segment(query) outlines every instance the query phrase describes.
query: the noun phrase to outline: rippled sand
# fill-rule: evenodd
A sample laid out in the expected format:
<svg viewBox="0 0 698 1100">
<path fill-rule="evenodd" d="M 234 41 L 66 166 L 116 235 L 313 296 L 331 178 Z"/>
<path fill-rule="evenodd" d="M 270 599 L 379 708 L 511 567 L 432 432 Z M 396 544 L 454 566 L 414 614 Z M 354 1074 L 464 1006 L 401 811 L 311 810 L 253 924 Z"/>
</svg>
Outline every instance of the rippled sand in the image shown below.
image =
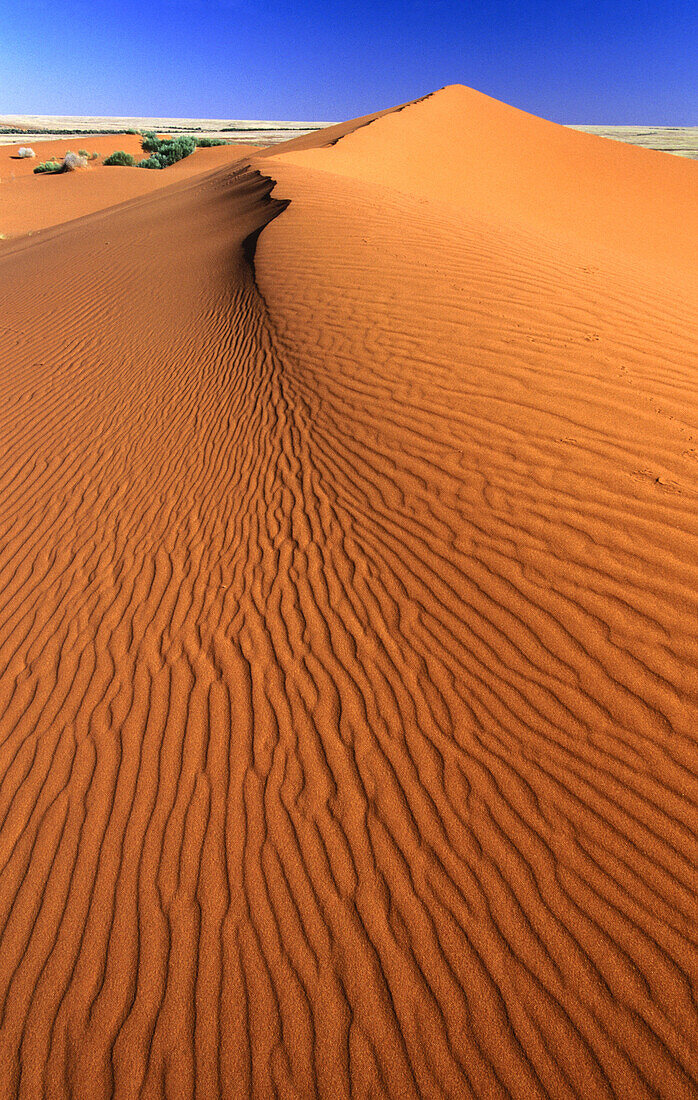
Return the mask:
<svg viewBox="0 0 698 1100">
<path fill-rule="evenodd" d="M 549 124 L 459 86 L 409 105 L 178 177 L 154 191 L 105 207 L 1 244 L 0 536 L 0 1081 L 6 1097 L 273 1097 L 694 1098 L 698 1081 L 696 834 L 698 826 L 698 394 L 695 164 Z M 34 182 L 72 188 L 68 176 Z"/>
</svg>

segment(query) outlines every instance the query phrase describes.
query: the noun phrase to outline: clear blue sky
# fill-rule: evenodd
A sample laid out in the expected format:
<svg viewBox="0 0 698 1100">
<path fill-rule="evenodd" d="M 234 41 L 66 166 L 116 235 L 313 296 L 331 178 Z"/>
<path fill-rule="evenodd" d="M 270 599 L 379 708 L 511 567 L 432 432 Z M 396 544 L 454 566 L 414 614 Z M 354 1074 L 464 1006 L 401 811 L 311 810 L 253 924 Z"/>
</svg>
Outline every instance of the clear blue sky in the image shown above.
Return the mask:
<svg viewBox="0 0 698 1100">
<path fill-rule="evenodd" d="M 556 122 L 640 123 L 698 125 L 698 0 L 434 0 L 44 0 L 0 0 L 0 113 L 33 113 L 320 120 L 340 120 L 403 102 L 450 83 L 462 83 Z"/>
</svg>

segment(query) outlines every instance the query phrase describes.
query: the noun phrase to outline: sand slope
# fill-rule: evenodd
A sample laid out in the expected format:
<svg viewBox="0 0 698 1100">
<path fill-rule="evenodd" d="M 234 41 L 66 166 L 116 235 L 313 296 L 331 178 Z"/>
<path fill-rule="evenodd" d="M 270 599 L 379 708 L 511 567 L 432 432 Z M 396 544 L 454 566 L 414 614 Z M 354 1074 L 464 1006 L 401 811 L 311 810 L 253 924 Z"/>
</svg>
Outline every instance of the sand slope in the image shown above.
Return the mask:
<svg viewBox="0 0 698 1100">
<path fill-rule="evenodd" d="M 34 166 L 54 152 L 61 159 L 66 152 L 77 148 L 75 140 L 60 140 L 37 145 L 35 159 L 16 159 L 17 146 L 0 147 L 0 184 L 2 199 L 0 210 L 0 250 L 7 247 L 5 242 L 106 209 L 139 196 L 153 193 L 182 179 L 202 174 L 250 155 L 250 146 L 234 145 L 198 149 L 190 156 L 163 171 L 144 170 L 103 165 L 101 161 L 92 162 L 85 170 L 55 175 L 33 175 Z M 143 155 L 140 138 L 130 134 L 107 137 L 84 135 L 90 151 L 106 157 L 119 148 L 140 159 Z"/>
<path fill-rule="evenodd" d="M 476 206 L 472 192 L 444 193 L 458 174 L 445 149 L 424 146 L 436 111 L 457 139 L 492 102 L 451 89 L 342 134 L 333 146 L 287 148 L 13 243 L 0 256 L 8 308 L 0 323 L 0 771 L 0 1082 L 9 1097 L 694 1097 L 698 1081 L 696 958 L 698 451 L 696 312 L 689 251 L 658 230 L 651 263 L 638 263 L 635 221 L 609 243 L 593 225 L 543 225 L 533 180 L 526 212 L 519 192 Z M 639 153 L 667 169 L 664 225 L 693 217 L 672 158 Z M 596 198 L 613 206 L 627 148 L 609 142 L 608 181 Z M 100 266 L 85 262 L 96 223 L 110 227 Z M 601 140 L 561 131 L 587 150 Z"/>
<path fill-rule="evenodd" d="M 530 230 L 559 246 L 592 246 L 595 251 L 620 250 L 642 270 L 659 265 L 674 272 L 678 264 L 686 265 L 695 276 L 697 265 L 695 242 L 698 237 L 698 174 L 695 164 L 648 150 L 579 133 L 528 114 L 461 85 L 450 86 L 414 104 L 323 131 L 277 147 L 284 154 L 273 161 L 290 162 L 396 188 L 410 194 L 463 207 L 470 219 L 480 216 Z M 345 136 L 331 144 L 332 137 L 341 132 Z"/>
</svg>

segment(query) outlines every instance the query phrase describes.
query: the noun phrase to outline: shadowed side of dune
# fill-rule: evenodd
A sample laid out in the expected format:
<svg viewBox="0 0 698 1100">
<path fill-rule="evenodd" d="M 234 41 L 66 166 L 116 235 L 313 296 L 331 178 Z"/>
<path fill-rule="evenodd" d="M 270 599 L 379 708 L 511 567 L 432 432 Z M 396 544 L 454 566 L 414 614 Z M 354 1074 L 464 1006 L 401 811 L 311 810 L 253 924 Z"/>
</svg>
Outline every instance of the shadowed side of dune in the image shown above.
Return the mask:
<svg viewBox="0 0 698 1100">
<path fill-rule="evenodd" d="M 221 174 L 107 214 L 109 230 L 97 270 L 91 257 L 94 217 L 41 235 L 0 260 L 8 307 L 2 323 L 2 448 L 0 479 L 0 1076 L 7 1096 L 248 1095 L 293 1072 L 281 1036 L 268 1018 L 286 983 L 271 984 L 261 940 L 270 919 L 265 878 L 276 842 L 263 840 L 271 825 L 261 794 L 283 755 L 268 695 L 279 674 L 274 652 L 279 611 L 273 588 L 291 524 L 290 493 L 299 494 L 291 421 L 246 254 L 259 228 L 283 208 L 257 173 Z M 297 1006 L 302 1039 L 291 1058 L 305 1061 L 305 1092 L 312 1088 L 307 1011 Z"/>
</svg>

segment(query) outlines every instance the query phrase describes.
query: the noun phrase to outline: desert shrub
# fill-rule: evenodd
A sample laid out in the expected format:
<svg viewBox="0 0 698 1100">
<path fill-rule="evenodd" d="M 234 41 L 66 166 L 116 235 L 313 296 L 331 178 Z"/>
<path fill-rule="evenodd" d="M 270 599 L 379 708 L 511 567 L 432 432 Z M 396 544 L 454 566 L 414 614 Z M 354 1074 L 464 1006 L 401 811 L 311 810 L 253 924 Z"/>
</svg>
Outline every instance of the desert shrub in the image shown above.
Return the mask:
<svg viewBox="0 0 698 1100">
<path fill-rule="evenodd" d="M 157 151 L 160 144 L 160 140 L 155 132 L 148 131 L 144 131 L 142 135 L 142 147 L 143 151 L 152 153 Z"/>
<path fill-rule="evenodd" d="M 168 165 L 184 159 L 195 151 L 196 147 L 196 141 L 193 137 L 187 136 L 180 136 L 171 141 L 162 142 L 160 147 L 157 151 L 160 157 L 165 159 Z"/>
<path fill-rule="evenodd" d="M 193 153 L 196 147 L 196 141 L 193 137 L 181 136 L 174 139 L 158 141 L 157 148 L 152 149 L 150 157 L 140 161 L 138 166 L 155 169 L 163 169 L 185 158 Z"/>
<path fill-rule="evenodd" d="M 36 155 L 34 150 L 30 147 L 20 147 L 18 150 L 18 157 L 23 158 L 34 158 Z"/>
<path fill-rule="evenodd" d="M 135 166 L 135 160 L 132 155 L 123 151 L 116 151 L 104 160 L 104 166 Z"/>
<path fill-rule="evenodd" d="M 92 152 L 89 156 L 90 161 L 91 160 L 95 160 L 99 158 L 100 154 L 97 152 Z"/>
<path fill-rule="evenodd" d="M 64 156 L 62 168 L 66 171 L 71 171 L 87 167 L 87 157 L 80 154 L 69 152 Z"/>
<path fill-rule="evenodd" d="M 123 133 L 131 135 L 139 135 L 143 132 L 140 129 L 132 128 L 123 131 Z"/>
<path fill-rule="evenodd" d="M 63 170 L 63 166 L 60 162 L 53 160 L 50 161 L 42 162 L 35 167 L 34 174 L 55 173 L 61 172 Z"/>
<path fill-rule="evenodd" d="M 89 155 L 87 150 L 83 149 L 78 149 L 78 154 L 83 157 L 88 158 Z"/>
<path fill-rule="evenodd" d="M 201 148 L 219 146 L 227 145 L 228 143 L 226 140 L 222 139 L 206 137 L 196 139 L 196 145 Z"/>
</svg>

